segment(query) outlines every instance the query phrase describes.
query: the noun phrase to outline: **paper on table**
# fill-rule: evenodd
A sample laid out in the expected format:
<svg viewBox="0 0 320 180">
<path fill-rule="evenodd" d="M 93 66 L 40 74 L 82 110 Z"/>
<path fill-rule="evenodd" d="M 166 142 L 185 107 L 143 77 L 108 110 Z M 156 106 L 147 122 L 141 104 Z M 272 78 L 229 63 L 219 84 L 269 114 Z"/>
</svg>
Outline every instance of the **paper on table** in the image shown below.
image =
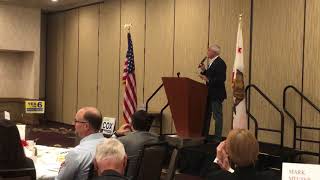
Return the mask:
<svg viewBox="0 0 320 180">
<path fill-rule="evenodd" d="M 47 169 L 48 170 L 58 172 L 60 168 L 60 163 L 46 163 L 45 165 Z"/>
</svg>

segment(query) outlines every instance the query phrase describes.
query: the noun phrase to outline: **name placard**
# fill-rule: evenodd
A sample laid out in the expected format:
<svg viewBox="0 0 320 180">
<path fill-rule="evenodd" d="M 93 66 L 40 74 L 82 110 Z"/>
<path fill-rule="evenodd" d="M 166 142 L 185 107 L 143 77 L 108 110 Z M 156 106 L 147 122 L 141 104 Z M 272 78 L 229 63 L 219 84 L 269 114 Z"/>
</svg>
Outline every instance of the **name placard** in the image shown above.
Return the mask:
<svg viewBox="0 0 320 180">
<path fill-rule="evenodd" d="M 291 163 L 283 163 L 282 166 L 282 180 L 319 180 L 320 176 L 320 165 L 310 164 Z"/>
<path fill-rule="evenodd" d="M 33 100 L 31 101 L 25 101 L 25 112 L 28 113 L 36 113 L 43 114 L 45 111 L 45 101 L 41 101 Z"/>
<path fill-rule="evenodd" d="M 109 117 L 104 117 L 101 125 L 101 129 L 103 134 L 108 135 L 112 135 L 114 131 L 115 123 L 115 118 Z"/>
</svg>

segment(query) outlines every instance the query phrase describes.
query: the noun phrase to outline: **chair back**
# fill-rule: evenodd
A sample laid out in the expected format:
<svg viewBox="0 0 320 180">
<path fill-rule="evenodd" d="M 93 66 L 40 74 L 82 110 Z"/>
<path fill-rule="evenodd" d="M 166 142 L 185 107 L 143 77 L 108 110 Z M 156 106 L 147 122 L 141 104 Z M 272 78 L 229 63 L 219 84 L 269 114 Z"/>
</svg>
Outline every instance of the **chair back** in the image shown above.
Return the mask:
<svg viewBox="0 0 320 180">
<path fill-rule="evenodd" d="M 133 180 L 159 180 L 161 174 L 164 161 L 167 155 L 168 145 L 166 142 L 160 142 L 162 143 L 157 143 L 144 145 L 144 147 L 140 153 L 137 162 L 134 175 Z"/>
<path fill-rule="evenodd" d="M 9 180 L 36 180 L 36 173 L 35 168 L 20 168 L 18 169 L 1 169 L 0 172 L 0 180 L 2 179 Z"/>
<path fill-rule="evenodd" d="M 133 178 L 136 174 L 137 169 L 138 165 L 138 161 L 141 161 L 139 160 L 141 153 L 142 155 L 142 150 L 143 149 L 139 150 L 138 155 L 136 155 L 128 156 L 126 169 L 125 170 L 125 176 L 129 177 L 130 179 L 134 179 Z"/>
</svg>

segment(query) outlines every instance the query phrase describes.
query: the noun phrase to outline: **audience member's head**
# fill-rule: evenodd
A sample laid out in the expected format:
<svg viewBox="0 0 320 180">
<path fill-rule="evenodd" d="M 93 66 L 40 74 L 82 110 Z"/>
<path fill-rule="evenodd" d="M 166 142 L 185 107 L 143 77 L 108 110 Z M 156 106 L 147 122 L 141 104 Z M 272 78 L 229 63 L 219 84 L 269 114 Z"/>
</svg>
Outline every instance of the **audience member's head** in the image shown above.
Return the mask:
<svg viewBox="0 0 320 180">
<path fill-rule="evenodd" d="M 132 122 L 132 128 L 133 126 L 134 130 L 141 131 L 149 131 L 150 126 L 153 118 L 153 116 L 149 115 L 146 111 L 142 110 L 139 110 L 133 114 L 131 118 Z"/>
<path fill-rule="evenodd" d="M 19 168 L 23 167 L 26 163 L 26 157 L 22 146 L 18 129 L 14 122 L 9 121 L 4 119 L 0 119 L 0 168 L 3 169 Z"/>
<path fill-rule="evenodd" d="M 76 114 L 74 122 L 76 135 L 80 137 L 81 138 L 85 137 L 91 134 L 99 132 L 101 126 L 102 120 L 102 116 L 100 112 L 97 108 L 93 107 L 83 107 L 85 108 L 81 108 Z"/>
<path fill-rule="evenodd" d="M 253 165 L 257 159 L 259 151 L 259 145 L 256 139 L 253 134 L 249 131 L 245 129 L 235 129 L 228 133 L 226 144 L 226 150 L 229 157 L 232 162 L 236 165 L 240 167 L 243 167 Z"/>
<path fill-rule="evenodd" d="M 118 172 L 119 174 L 124 175 L 124 173 L 127 161 L 127 157 L 123 144 L 118 140 L 114 138 L 108 138 L 110 139 L 105 139 L 102 143 L 98 144 L 96 148 L 95 161 L 96 166 L 98 173 L 98 175 L 101 175 L 104 171 L 109 170 L 113 170 Z"/>
</svg>

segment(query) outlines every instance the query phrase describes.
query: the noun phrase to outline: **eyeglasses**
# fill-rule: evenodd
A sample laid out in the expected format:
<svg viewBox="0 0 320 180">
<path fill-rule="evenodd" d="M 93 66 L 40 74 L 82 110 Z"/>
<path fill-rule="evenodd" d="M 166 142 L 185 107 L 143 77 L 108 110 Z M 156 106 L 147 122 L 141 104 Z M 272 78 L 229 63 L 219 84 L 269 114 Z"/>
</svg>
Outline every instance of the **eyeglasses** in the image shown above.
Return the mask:
<svg viewBox="0 0 320 180">
<path fill-rule="evenodd" d="M 86 121 L 82 121 L 74 120 L 75 123 L 89 123 Z"/>
</svg>

